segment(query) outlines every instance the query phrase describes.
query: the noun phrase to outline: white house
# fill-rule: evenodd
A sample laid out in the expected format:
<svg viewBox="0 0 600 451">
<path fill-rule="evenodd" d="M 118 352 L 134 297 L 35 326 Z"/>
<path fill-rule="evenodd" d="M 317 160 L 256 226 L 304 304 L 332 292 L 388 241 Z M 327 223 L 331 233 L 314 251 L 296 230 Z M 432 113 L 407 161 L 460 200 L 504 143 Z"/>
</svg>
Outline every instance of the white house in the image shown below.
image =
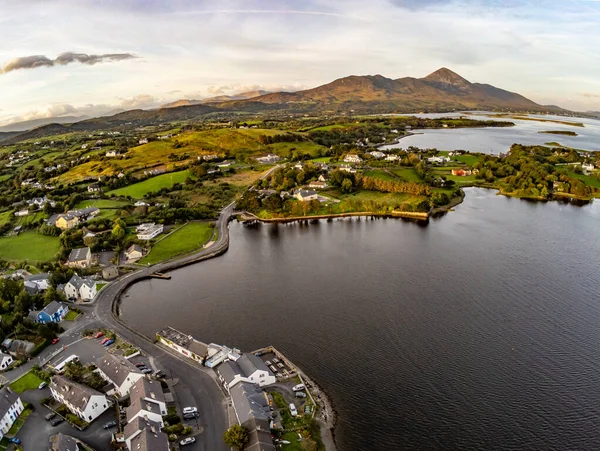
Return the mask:
<svg viewBox="0 0 600 451">
<path fill-rule="evenodd" d="M 141 417 L 137 417 L 125 426 L 123 432 L 124 439 L 128 450 L 133 451 L 170 451 L 170 448 L 167 434 L 161 431 L 161 424 Z"/>
<path fill-rule="evenodd" d="M 121 397 L 126 396 L 135 383 L 144 376 L 131 362 L 124 358 L 119 357 L 105 352 L 105 355 L 96 361 L 97 371 L 106 381 L 112 383 L 115 387 L 114 391 Z"/>
<path fill-rule="evenodd" d="M 141 145 L 144 144 L 148 144 L 148 140 L 147 138 L 144 138 L 140 139 L 138 143 Z"/>
<path fill-rule="evenodd" d="M 348 165 L 346 165 L 342 164 L 341 166 L 340 164 L 339 170 L 342 171 L 350 173 L 356 173 L 357 171 L 356 169 Z"/>
<path fill-rule="evenodd" d="M 19 396 L 11 391 L 6 387 L 0 390 L 0 440 L 9 431 L 15 421 L 24 409 L 22 402 Z"/>
<path fill-rule="evenodd" d="M 299 200 L 303 202 L 314 200 L 318 200 L 318 194 L 313 190 L 304 190 L 300 189 L 295 193 L 295 197 Z"/>
<path fill-rule="evenodd" d="M 256 384 L 261 387 L 276 383 L 276 377 L 267 366 L 260 357 L 253 354 L 245 353 L 236 362 L 226 361 L 217 367 L 217 371 L 220 379 L 227 391 L 232 387 L 241 382 L 246 382 Z"/>
<path fill-rule="evenodd" d="M 171 327 L 166 327 L 166 328 L 157 333 L 158 340 L 163 344 L 183 355 L 197 362 L 202 363 L 204 359 L 208 354 L 208 346 L 205 344 L 195 339 L 190 335 L 185 334 Z"/>
<path fill-rule="evenodd" d="M 400 157 L 398 155 L 394 155 L 392 154 L 385 157 L 386 162 L 387 161 L 395 161 L 400 160 Z"/>
<path fill-rule="evenodd" d="M 354 154 L 349 154 L 345 156 L 343 161 L 347 163 L 359 163 L 363 161 L 358 155 Z"/>
<path fill-rule="evenodd" d="M 446 162 L 450 162 L 450 158 L 449 157 L 439 156 L 433 156 L 435 157 L 430 157 L 427 159 L 429 163 L 438 163 L 442 164 Z"/>
<path fill-rule="evenodd" d="M 137 260 L 143 257 L 143 252 L 142 247 L 136 244 L 132 244 L 125 252 L 125 256 L 129 262 L 130 261 Z"/>
<path fill-rule="evenodd" d="M 162 233 L 165 227 L 161 224 L 148 223 L 146 224 L 142 224 L 136 227 L 137 238 L 141 240 L 150 240 Z"/>
<path fill-rule="evenodd" d="M 582 166 L 583 171 L 593 171 L 594 169 L 594 164 L 588 163 L 583 163 Z"/>
<path fill-rule="evenodd" d="M 326 182 L 316 180 L 318 181 L 313 181 L 309 182 L 308 187 L 311 188 L 320 189 L 324 189 L 328 187 L 328 185 Z"/>
<path fill-rule="evenodd" d="M 92 422 L 110 407 L 110 403 L 107 397 L 101 393 L 87 386 L 72 381 L 60 375 L 56 375 L 52 377 L 50 384 L 50 392 L 55 399 L 63 404 L 74 414 L 86 422 Z"/>
<path fill-rule="evenodd" d="M 96 282 L 90 278 L 82 278 L 75 273 L 66 285 L 65 284 L 64 291 L 68 299 L 76 299 L 86 301 L 94 299 L 97 293 Z"/>
<path fill-rule="evenodd" d="M 8 354 L 2 354 L 4 353 L 0 354 L 0 370 L 6 370 L 13 362 L 14 361 L 12 356 Z"/>
<path fill-rule="evenodd" d="M 281 158 L 278 156 L 274 154 L 268 154 L 267 156 L 261 157 L 256 158 L 257 161 L 264 164 L 270 164 L 277 163 Z"/>
<path fill-rule="evenodd" d="M 162 417 L 168 413 L 165 399 L 162 388 L 159 382 L 150 380 L 142 376 L 132 387 L 129 392 L 130 396 L 130 406 L 126 410 L 127 419 L 128 423 L 132 422 L 138 417 L 140 417 L 160 424 L 161 428 L 164 424 Z"/>
<path fill-rule="evenodd" d="M 106 152 L 106 157 L 115 157 L 120 155 L 120 152 L 116 150 L 113 149 Z"/>
<path fill-rule="evenodd" d="M 380 159 L 385 157 L 386 156 L 385 153 L 384 153 L 380 151 L 372 151 L 368 153 L 375 158 Z"/>
</svg>

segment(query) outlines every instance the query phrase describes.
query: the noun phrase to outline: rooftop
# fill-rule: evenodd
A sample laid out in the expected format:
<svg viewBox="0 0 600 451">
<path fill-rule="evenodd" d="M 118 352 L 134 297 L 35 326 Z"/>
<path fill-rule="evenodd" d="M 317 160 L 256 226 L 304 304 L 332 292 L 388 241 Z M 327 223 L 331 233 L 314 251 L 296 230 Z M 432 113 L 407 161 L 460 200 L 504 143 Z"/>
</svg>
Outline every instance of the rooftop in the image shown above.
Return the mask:
<svg viewBox="0 0 600 451">
<path fill-rule="evenodd" d="M 253 418 L 257 419 L 268 420 L 270 416 L 269 404 L 263 390 L 250 383 L 240 382 L 230 389 L 231 398 L 240 423 L 243 423 Z"/>
<path fill-rule="evenodd" d="M 41 311 L 44 312 L 51 316 L 57 313 L 60 309 L 65 307 L 64 304 L 60 303 L 56 301 L 52 301 Z"/>
<path fill-rule="evenodd" d="M 68 262 L 75 262 L 85 260 L 87 260 L 87 256 L 89 251 L 91 250 L 87 247 L 83 247 L 85 248 L 77 248 L 72 250 L 69 256 Z"/>
<path fill-rule="evenodd" d="M 141 378 L 133 385 L 130 391 L 130 399 L 132 404 L 139 399 L 147 399 L 162 403 L 165 403 L 165 399 L 163 391 L 161 386 L 159 382 L 153 381 L 146 378 Z"/>
<path fill-rule="evenodd" d="M 97 360 L 96 363 L 97 368 L 103 372 L 110 381 L 118 387 L 120 387 L 127 378 L 130 373 L 142 374 L 131 362 L 126 359 L 116 356 L 107 352 L 104 356 Z"/>
<path fill-rule="evenodd" d="M 0 418 L 3 418 L 13 404 L 19 399 L 19 395 L 11 391 L 6 386 L 0 390 Z"/>
<path fill-rule="evenodd" d="M 153 430 L 149 427 L 146 427 L 137 435 L 131 440 L 130 451 L 169 451 L 170 448 L 167 434 L 163 433 L 158 430 Z"/>
<path fill-rule="evenodd" d="M 85 410 L 86 407 L 89 401 L 92 396 L 104 396 L 103 394 L 87 386 L 75 382 L 63 376 L 57 375 L 54 375 L 51 380 L 50 387 L 59 394 L 72 405 L 81 410 Z"/>
</svg>

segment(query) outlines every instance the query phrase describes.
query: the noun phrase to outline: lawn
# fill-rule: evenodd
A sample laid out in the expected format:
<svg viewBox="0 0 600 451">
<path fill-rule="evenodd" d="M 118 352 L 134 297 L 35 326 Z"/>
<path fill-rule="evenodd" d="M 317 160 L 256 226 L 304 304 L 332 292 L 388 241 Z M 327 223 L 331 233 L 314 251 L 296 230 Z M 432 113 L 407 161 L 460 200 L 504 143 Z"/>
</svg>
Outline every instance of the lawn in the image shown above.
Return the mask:
<svg viewBox="0 0 600 451">
<path fill-rule="evenodd" d="M 71 321 L 73 321 L 81 314 L 72 310 L 68 310 L 70 311 L 65 315 L 64 320 Z"/>
<path fill-rule="evenodd" d="M 390 172 L 402 179 L 409 182 L 421 182 L 421 179 L 412 167 L 407 167 L 405 168 L 394 168 L 390 169 Z"/>
<path fill-rule="evenodd" d="M 130 196 L 135 199 L 142 199 L 146 193 L 159 191 L 164 188 L 169 188 L 178 183 L 182 183 L 189 177 L 194 178 L 189 170 L 186 170 L 159 175 L 140 182 L 108 192 L 107 194 L 113 194 L 117 196 Z"/>
<path fill-rule="evenodd" d="M 36 221 L 40 219 L 47 219 L 48 216 L 44 213 L 40 211 L 26 216 L 23 216 L 16 218 L 17 222 L 16 221 L 16 225 L 27 226 Z"/>
<path fill-rule="evenodd" d="M 307 154 L 312 158 L 318 157 L 324 154 L 327 150 L 327 148 L 311 141 L 303 141 L 301 142 L 281 142 L 272 144 L 267 146 L 267 150 L 282 157 L 288 157 L 290 152 L 295 156 L 301 157 Z"/>
<path fill-rule="evenodd" d="M 16 236 L 0 238 L 0 259 L 8 261 L 21 261 L 25 260 L 32 261 L 47 261 L 54 260 L 57 253 L 60 247 L 60 241 L 58 237 L 53 237 L 41 235 L 33 231 L 28 231 Z"/>
<path fill-rule="evenodd" d="M 27 390 L 33 389 L 37 390 L 39 386 L 43 381 L 38 376 L 34 374 L 30 371 L 31 372 L 26 373 L 20 378 L 10 384 L 11 390 L 17 393 L 21 393 Z"/>
<path fill-rule="evenodd" d="M 391 174 L 385 171 L 381 170 L 372 170 L 364 173 L 364 176 L 369 177 L 380 179 L 386 181 L 397 181 L 398 179 Z"/>
<path fill-rule="evenodd" d="M 592 175 L 586 175 L 578 173 L 571 171 L 568 172 L 569 177 L 577 178 L 578 179 L 582 181 L 587 185 L 597 189 L 600 189 L 600 178 L 597 177 Z"/>
<path fill-rule="evenodd" d="M 455 160 L 465 164 L 471 167 L 475 166 L 477 163 L 483 160 L 483 156 L 478 155 L 466 154 L 464 155 L 460 155 L 452 157 Z"/>
<path fill-rule="evenodd" d="M 75 207 L 75 209 L 81 209 L 89 207 L 95 207 L 101 209 L 119 209 L 129 204 L 129 202 L 121 200 L 111 199 L 90 199 L 79 202 Z"/>
<path fill-rule="evenodd" d="M 8 211 L 7 211 L 0 213 L 0 225 L 11 222 L 15 217 L 11 210 L 10 210 Z"/>
<path fill-rule="evenodd" d="M 211 237 L 213 229 L 208 222 L 190 222 L 184 226 L 158 242 L 153 246 L 149 254 L 137 262 L 141 264 L 153 264 L 173 257 L 180 254 L 190 252 L 204 245 Z"/>
<path fill-rule="evenodd" d="M 282 439 L 290 442 L 290 444 L 281 445 L 281 451 L 303 451 L 304 447 L 302 446 L 302 442 L 298 440 L 298 432 L 286 432 L 282 437 Z"/>
</svg>

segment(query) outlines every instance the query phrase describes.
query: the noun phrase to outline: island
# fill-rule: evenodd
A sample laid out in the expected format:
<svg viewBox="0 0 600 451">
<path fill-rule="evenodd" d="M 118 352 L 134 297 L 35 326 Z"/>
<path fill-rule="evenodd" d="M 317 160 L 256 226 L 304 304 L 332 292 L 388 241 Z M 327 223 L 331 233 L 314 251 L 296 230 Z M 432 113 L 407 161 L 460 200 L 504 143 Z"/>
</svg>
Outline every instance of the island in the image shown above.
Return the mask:
<svg viewBox="0 0 600 451">
<path fill-rule="evenodd" d="M 568 136 L 578 136 L 578 134 L 577 133 L 573 131 L 563 130 L 550 130 L 548 131 L 540 131 L 537 133 L 548 134 L 554 134 Z"/>
</svg>

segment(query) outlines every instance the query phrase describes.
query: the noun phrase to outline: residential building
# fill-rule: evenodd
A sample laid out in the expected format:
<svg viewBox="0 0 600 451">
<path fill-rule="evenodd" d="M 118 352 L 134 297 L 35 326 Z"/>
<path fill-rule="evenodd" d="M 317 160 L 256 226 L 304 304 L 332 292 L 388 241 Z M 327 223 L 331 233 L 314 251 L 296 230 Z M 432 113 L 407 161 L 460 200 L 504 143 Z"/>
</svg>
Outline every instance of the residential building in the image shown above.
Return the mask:
<svg viewBox="0 0 600 451">
<path fill-rule="evenodd" d="M 148 144 L 148 140 L 147 138 L 143 138 L 138 141 L 139 145 Z"/>
<path fill-rule="evenodd" d="M 343 162 L 344 161 L 346 163 L 359 163 L 363 161 L 362 158 L 355 154 L 347 154 L 344 158 Z"/>
<path fill-rule="evenodd" d="M 328 187 L 328 185 L 326 182 L 320 181 L 316 180 L 318 181 L 311 181 L 308 185 L 309 188 L 322 189 L 324 189 Z"/>
<path fill-rule="evenodd" d="M 10 429 L 18 417 L 24 409 L 23 404 L 18 394 L 13 393 L 9 388 L 5 387 L 0 390 L 0 439 L 4 438 L 4 436 Z"/>
<path fill-rule="evenodd" d="M 49 273 L 41 273 L 39 274 L 33 274 L 29 275 L 24 278 L 24 289 L 28 294 L 33 295 L 40 293 L 48 289 L 49 285 L 49 280 L 50 276 Z"/>
<path fill-rule="evenodd" d="M 35 344 L 31 342 L 26 340 L 10 339 L 5 339 L 0 346 L 2 352 L 7 353 L 14 357 L 20 358 L 29 357 L 31 352 L 35 348 Z"/>
<path fill-rule="evenodd" d="M 94 299 L 97 293 L 96 281 L 88 277 L 83 278 L 75 274 L 72 277 L 64 287 L 64 292 L 68 299 L 87 301 Z"/>
<path fill-rule="evenodd" d="M 217 370 L 220 380 L 228 391 L 237 384 L 241 382 L 245 382 L 257 384 L 261 387 L 270 385 L 276 382 L 276 378 L 269 368 L 259 357 L 253 354 L 245 353 L 236 361 L 226 361 L 218 366 Z"/>
<path fill-rule="evenodd" d="M 137 237 L 140 240 L 150 240 L 162 233 L 165 227 L 161 224 L 147 223 L 149 224 L 142 224 L 136 227 Z"/>
<path fill-rule="evenodd" d="M 91 260 L 91 251 L 89 247 L 85 247 L 83 248 L 77 248 L 72 250 L 67 261 L 66 265 L 73 268 L 86 268 L 90 266 Z"/>
<path fill-rule="evenodd" d="M 439 156 L 432 156 L 434 157 L 430 157 L 426 160 L 430 163 L 437 163 L 442 164 L 448 162 L 450 162 L 450 158 L 449 157 Z"/>
<path fill-rule="evenodd" d="M 100 186 L 96 184 L 92 184 L 88 185 L 88 192 L 93 193 L 100 192 L 101 190 Z"/>
<path fill-rule="evenodd" d="M 270 429 L 270 422 L 272 419 L 268 400 L 265 393 L 257 387 L 251 384 L 242 382 L 231 389 L 231 399 L 238 423 L 246 428 L 249 432 L 249 440 L 244 449 L 254 451 L 275 451 Z"/>
<path fill-rule="evenodd" d="M 229 167 L 236 163 L 234 162 L 236 161 L 225 160 L 227 161 L 220 162 L 216 164 L 217 167 L 222 168 Z"/>
<path fill-rule="evenodd" d="M 357 171 L 356 169 L 348 165 L 344 164 L 342 164 L 341 166 L 340 164 L 339 170 L 342 171 L 350 173 L 356 173 Z"/>
<path fill-rule="evenodd" d="M 140 201 L 136 201 L 134 204 L 135 207 L 145 206 L 149 206 L 147 205 L 149 204 L 143 201 L 139 200 Z"/>
<path fill-rule="evenodd" d="M 585 172 L 590 172 L 594 170 L 594 164 L 590 163 L 583 163 L 582 166 L 582 170 Z"/>
<path fill-rule="evenodd" d="M 330 179 L 326 176 L 322 174 L 320 176 L 319 174 L 318 181 L 323 182 L 328 182 L 329 180 Z"/>
<path fill-rule="evenodd" d="M 99 209 L 93 207 L 84 208 L 84 209 L 69 211 L 64 214 L 59 214 L 54 217 L 49 219 L 47 223 L 49 225 L 54 225 L 59 228 L 63 229 L 69 229 L 76 226 L 80 223 L 91 219 L 101 212 Z M 54 219 L 53 223 L 50 222 L 50 219 Z"/>
<path fill-rule="evenodd" d="M 105 157 L 115 157 L 120 155 L 120 152 L 116 150 L 112 149 L 114 150 L 108 150 L 105 155 L 107 156 Z"/>
<path fill-rule="evenodd" d="M 137 418 L 140 417 L 160 424 L 161 428 L 164 424 L 162 417 L 168 413 L 165 399 L 160 382 L 150 380 L 142 376 L 132 387 L 129 392 L 130 396 L 130 406 L 126 411 L 128 424 Z"/>
<path fill-rule="evenodd" d="M 472 175 L 472 171 L 468 169 L 452 169 L 452 175 L 459 176 L 468 176 Z"/>
<path fill-rule="evenodd" d="M 313 165 L 319 170 L 328 172 L 330 171 L 330 167 L 326 163 L 318 162 Z"/>
<path fill-rule="evenodd" d="M 208 354 L 208 349 L 207 345 L 195 339 L 190 335 L 185 334 L 171 327 L 168 327 L 157 333 L 157 337 L 160 342 L 187 357 L 195 361 L 202 363 Z"/>
<path fill-rule="evenodd" d="M 82 451 L 89 450 L 92 448 L 80 440 L 76 438 L 62 433 L 58 433 L 50 438 L 51 445 L 50 447 L 50 451 Z"/>
<path fill-rule="evenodd" d="M 392 155 L 388 155 L 385 157 L 385 161 L 396 161 L 400 160 L 400 157 L 398 155 L 390 154 Z"/>
<path fill-rule="evenodd" d="M 121 397 L 126 396 L 135 383 L 144 376 L 130 361 L 124 358 L 108 353 L 96 361 L 97 371 L 106 381 L 112 383 L 115 387 L 114 391 Z M 111 394 L 110 390 L 108 393 Z"/>
<path fill-rule="evenodd" d="M 268 155 L 261 157 L 256 158 L 257 161 L 263 164 L 273 164 L 278 162 L 281 158 L 278 156 L 274 154 L 268 154 Z"/>
<path fill-rule="evenodd" d="M 59 322 L 63 320 L 69 310 L 67 305 L 56 301 L 52 301 L 41 311 L 37 315 L 37 322 L 44 324 L 52 322 Z"/>
<path fill-rule="evenodd" d="M 128 450 L 133 451 L 169 451 L 170 448 L 167 434 L 161 432 L 161 424 L 138 416 L 124 427 L 123 434 L 125 438 L 125 442 Z"/>
<path fill-rule="evenodd" d="M 297 199 L 303 202 L 314 200 L 318 200 L 318 194 L 313 190 L 307 190 L 299 189 L 295 194 L 296 199 Z"/>
<path fill-rule="evenodd" d="M 208 354 L 204 364 L 206 367 L 213 368 L 215 367 L 227 359 L 233 361 L 237 361 L 241 356 L 241 352 L 236 349 L 231 349 L 225 346 L 219 345 L 214 343 L 208 344 Z"/>
<path fill-rule="evenodd" d="M 386 155 L 386 154 L 380 151 L 372 151 L 368 153 L 375 158 L 380 159 L 385 157 Z"/>
<path fill-rule="evenodd" d="M 0 370 L 4 371 L 5 370 L 15 361 L 11 355 L 2 353 L 1 355 L 0 353 Z"/>
<path fill-rule="evenodd" d="M 133 243 L 125 252 L 125 257 L 130 261 L 137 260 L 143 257 L 143 250 L 140 245 L 134 244 Z"/>
<path fill-rule="evenodd" d="M 85 385 L 77 383 L 63 376 L 56 375 L 52 377 L 49 388 L 52 395 L 57 401 L 63 404 L 74 414 L 86 422 L 91 422 L 99 416 L 110 407 L 109 399 L 103 394 Z"/>
<path fill-rule="evenodd" d="M 200 157 L 199 155 L 198 159 L 200 160 L 201 159 L 205 161 L 209 161 L 211 160 L 218 159 L 219 157 L 218 155 L 214 154 L 207 154 L 209 155 L 204 155 Z"/>
</svg>

